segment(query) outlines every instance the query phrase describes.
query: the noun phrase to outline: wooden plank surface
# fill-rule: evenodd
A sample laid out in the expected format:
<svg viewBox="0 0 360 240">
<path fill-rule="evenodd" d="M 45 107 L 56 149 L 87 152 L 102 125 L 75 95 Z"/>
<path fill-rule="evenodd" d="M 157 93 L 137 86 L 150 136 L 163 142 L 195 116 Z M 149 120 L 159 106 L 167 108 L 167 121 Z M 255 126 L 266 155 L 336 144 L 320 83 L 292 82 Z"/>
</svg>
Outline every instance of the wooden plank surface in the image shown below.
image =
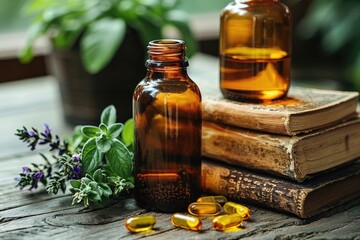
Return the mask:
<svg viewBox="0 0 360 240">
<path fill-rule="evenodd" d="M 28 152 L 25 145 L 14 136 L 15 129 L 24 126 L 33 126 L 41 128 L 44 122 L 49 123 L 54 132 L 68 136 L 73 128 L 65 124 L 62 117 L 61 105 L 56 82 L 51 76 L 27 81 L 0 84 L 0 184 L 0 239 L 144 239 L 279 239 L 360 239 L 360 200 L 356 199 L 350 203 L 309 220 L 302 220 L 293 216 L 253 206 L 249 206 L 253 213 L 250 221 L 246 221 L 238 231 L 226 233 L 216 231 L 212 228 L 210 218 L 203 218 L 203 229 L 200 233 L 174 228 L 170 222 L 170 214 L 150 212 L 137 207 L 131 195 L 116 199 L 109 207 L 97 207 L 85 208 L 80 205 L 71 206 L 71 194 L 48 195 L 43 189 L 30 192 L 24 189 L 20 191 L 14 187 L 15 183 L 14 177 L 21 171 L 21 167 L 27 165 L 31 162 L 42 162 L 36 152 Z M 123 222 L 129 217 L 142 214 L 154 214 L 157 220 L 156 228 L 150 232 L 138 234 L 132 234 L 127 231 Z M 206 81 L 206 77 L 217 72 L 216 60 L 197 57 L 190 63 L 192 67 L 190 74 L 195 81 Z"/>
</svg>

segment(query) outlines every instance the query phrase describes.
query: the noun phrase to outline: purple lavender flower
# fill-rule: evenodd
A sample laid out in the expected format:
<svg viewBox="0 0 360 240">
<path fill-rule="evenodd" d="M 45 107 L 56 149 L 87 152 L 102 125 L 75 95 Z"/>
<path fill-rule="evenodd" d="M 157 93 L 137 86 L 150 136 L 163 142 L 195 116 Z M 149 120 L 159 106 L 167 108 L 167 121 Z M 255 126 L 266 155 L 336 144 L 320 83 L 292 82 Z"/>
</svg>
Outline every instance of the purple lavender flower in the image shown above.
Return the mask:
<svg viewBox="0 0 360 240">
<path fill-rule="evenodd" d="M 44 124 L 44 132 L 41 133 L 41 136 L 43 136 L 43 139 L 38 143 L 41 144 L 43 145 L 44 144 L 50 143 L 52 140 L 51 129 L 50 129 L 48 124 Z"/>
<path fill-rule="evenodd" d="M 31 151 L 35 150 L 37 144 L 40 138 L 37 130 L 33 128 L 32 129 L 32 130 L 27 131 L 27 133 L 28 139 L 25 141 L 30 142 L 28 146 L 29 148 L 30 146 Z"/>
<path fill-rule="evenodd" d="M 81 155 L 76 154 L 77 155 L 74 155 L 72 160 L 74 161 L 72 162 L 80 162 L 81 161 L 80 156 Z"/>
<path fill-rule="evenodd" d="M 50 150 L 48 151 L 52 151 L 57 149 L 59 150 L 59 154 L 60 156 L 67 152 L 68 150 L 68 143 L 65 141 L 64 140 L 62 145 L 60 139 L 56 134 L 55 141 L 51 142 L 50 141 L 49 147 L 50 145 Z"/>
<path fill-rule="evenodd" d="M 45 131 L 45 135 L 47 136 L 51 136 L 51 129 L 50 129 L 48 124 L 45 123 L 44 125 Z"/>
<path fill-rule="evenodd" d="M 38 171 L 34 173 L 32 177 L 31 188 L 30 186 L 29 190 L 36 189 L 37 189 L 38 185 L 38 182 L 42 180 L 43 180 L 44 176 L 44 173 L 42 171 Z"/>
<path fill-rule="evenodd" d="M 32 151 L 35 150 L 36 145 L 38 142 L 40 138 L 37 130 L 33 128 L 31 129 L 33 130 L 29 130 L 25 127 L 22 128 L 24 129 L 17 129 L 17 133 L 14 135 L 17 135 L 21 141 L 29 143 L 28 146 Z"/>
<path fill-rule="evenodd" d="M 33 127 L 30 128 L 33 130 L 29 130 L 28 133 L 30 136 L 35 137 L 39 137 L 39 135 L 38 130 Z"/>
<path fill-rule="evenodd" d="M 28 167 L 23 167 L 22 170 L 23 173 L 27 173 L 26 174 L 31 172 L 31 169 Z"/>
<path fill-rule="evenodd" d="M 82 170 L 81 166 L 77 165 L 76 164 L 73 168 L 73 170 L 71 174 L 70 179 L 80 179 L 82 175 Z"/>
<path fill-rule="evenodd" d="M 37 181 L 39 181 L 44 177 L 44 173 L 41 171 L 37 171 L 39 172 L 35 172 L 33 176 L 33 179 Z"/>
<path fill-rule="evenodd" d="M 17 129 L 17 133 L 15 135 L 19 136 L 20 140 L 23 140 L 23 142 L 29 141 L 30 138 L 34 138 L 38 137 L 37 131 L 34 128 L 33 130 L 29 130 L 24 126 L 23 125 L 23 129 Z"/>
<path fill-rule="evenodd" d="M 27 131 L 28 138 L 29 137 L 35 137 L 36 135 L 35 131 L 29 130 L 31 131 Z"/>
</svg>

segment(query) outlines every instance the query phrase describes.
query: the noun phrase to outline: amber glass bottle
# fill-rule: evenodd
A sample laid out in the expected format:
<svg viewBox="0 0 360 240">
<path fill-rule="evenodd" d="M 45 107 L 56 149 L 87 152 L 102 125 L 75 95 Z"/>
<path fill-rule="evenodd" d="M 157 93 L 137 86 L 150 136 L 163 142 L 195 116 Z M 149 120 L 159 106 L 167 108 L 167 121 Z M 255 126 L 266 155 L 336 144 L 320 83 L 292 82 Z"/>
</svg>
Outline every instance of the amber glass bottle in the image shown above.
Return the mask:
<svg viewBox="0 0 360 240">
<path fill-rule="evenodd" d="M 245 100 L 256 101 L 263 101 L 277 99 L 286 96 L 290 83 L 291 32 L 291 16 L 288 8 L 277 0 L 236 0 L 226 6 L 221 15 L 220 36 L 220 87 L 224 97 L 233 100 L 241 101 Z"/>
<path fill-rule="evenodd" d="M 150 42 L 148 46 L 149 58 L 146 63 L 148 71 L 147 75 L 136 87 L 133 97 L 133 114 L 135 125 L 135 198 L 139 206 L 161 212 L 172 212 L 186 210 L 188 204 L 196 200 L 200 193 L 201 185 L 201 95 L 197 85 L 187 76 L 187 69 L 188 63 L 185 52 L 186 48 L 184 42 L 180 40 L 156 40 Z"/>
</svg>

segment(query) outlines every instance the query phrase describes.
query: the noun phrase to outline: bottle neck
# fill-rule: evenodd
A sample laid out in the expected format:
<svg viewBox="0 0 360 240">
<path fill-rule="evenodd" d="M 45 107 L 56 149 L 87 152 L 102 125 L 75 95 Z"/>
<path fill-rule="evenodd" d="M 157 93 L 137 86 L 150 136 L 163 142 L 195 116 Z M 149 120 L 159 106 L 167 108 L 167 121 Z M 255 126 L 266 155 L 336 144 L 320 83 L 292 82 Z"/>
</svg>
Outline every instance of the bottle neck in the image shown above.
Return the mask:
<svg viewBox="0 0 360 240">
<path fill-rule="evenodd" d="M 185 42 L 180 40 L 166 39 L 161 40 L 155 40 L 150 42 L 148 46 L 148 51 L 149 57 L 146 62 L 146 66 L 148 69 L 148 78 L 178 78 L 182 76 L 187 75 L 186 69 L 189 64 L 186 58 L 186 49 Z"/>
</svg>

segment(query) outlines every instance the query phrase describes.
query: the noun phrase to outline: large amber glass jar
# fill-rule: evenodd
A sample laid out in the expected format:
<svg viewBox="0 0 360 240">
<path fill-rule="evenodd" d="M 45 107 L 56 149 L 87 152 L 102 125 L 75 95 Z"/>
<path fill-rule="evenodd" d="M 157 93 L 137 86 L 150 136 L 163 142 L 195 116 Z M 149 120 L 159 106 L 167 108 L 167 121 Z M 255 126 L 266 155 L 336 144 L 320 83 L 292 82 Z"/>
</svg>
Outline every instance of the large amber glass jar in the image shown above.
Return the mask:
<svg viewBox="0 0 360 240">
<path fill-rule="evenodd" d="M 135 198 L 139 206 L 153 210 L 163 212 L 172 212 L 185 210 L 189 204 L 199 197 L 201 186 L 201 95 L 199 89 L 187 74 L 188 63 L 185 53 L 185 42 L 178 40 L 156 40 L 149 43 L 148 48 L 149 58 L 146 63 L 148 71 L 146 77 L 137 85 L 133 97 L 133 114 L 135 125 Z"/>
<path fill-rule="evenodd" d="M 291 16 L 288 8 L 277 0 L 236 0 L 226 6 L 221 15 L 220 38 L 220 87 L 224 97 L 233 100 L 241 101 L 245 100 L 256 101 L 263 101 L 277 99 L 286 96 L 290 83 L 291 34 Z"/>
</svg>

